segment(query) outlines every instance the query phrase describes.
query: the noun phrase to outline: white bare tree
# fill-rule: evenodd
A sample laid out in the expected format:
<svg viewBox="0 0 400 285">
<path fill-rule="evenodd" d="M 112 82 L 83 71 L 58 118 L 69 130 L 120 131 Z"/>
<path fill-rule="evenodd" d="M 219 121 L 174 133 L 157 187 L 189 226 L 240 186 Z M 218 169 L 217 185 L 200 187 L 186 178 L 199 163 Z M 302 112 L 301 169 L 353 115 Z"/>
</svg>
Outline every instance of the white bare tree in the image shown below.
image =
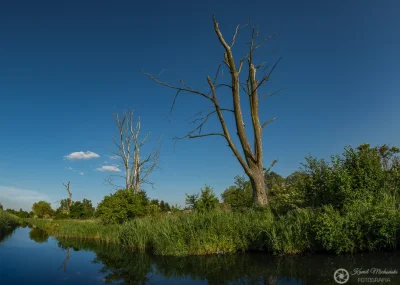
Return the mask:
<svg viewBox="0 0 400 285">
<path fill-rule="evenodd" d="M 139 138 L 141 129 L 140 116 L 134 124 L 134 110 L 128 110 L 121 113 L 122 114 L 114 113 L 115 120 L 118 130 L 118 137 L 113 139 L 115 145 L 117 150 L 113 154 L 117 157 L 124 169 L 124 175 L 118 175 L 120 178 L 124 179 L 125 183 L 124 190 L 131 191 L 136 194 L 142 190 L 142 185 L 147 184 L 153 187 L 154 183 L 148 179 L 150 174 L 158 167 L 160 151 L 159 150 L 159 146 L 158 142 L 146 156 L 141 153 L 142 148 L 145 144 L 150 142 L 148 139 L 150 132 L 146 133 L 143 139 Z M 113 177 L 118 176 L 116 175 L 110 175 L 108 182 L 114 186 L 122 188 L 122 186 L 113 183 Z"/>
</svg>

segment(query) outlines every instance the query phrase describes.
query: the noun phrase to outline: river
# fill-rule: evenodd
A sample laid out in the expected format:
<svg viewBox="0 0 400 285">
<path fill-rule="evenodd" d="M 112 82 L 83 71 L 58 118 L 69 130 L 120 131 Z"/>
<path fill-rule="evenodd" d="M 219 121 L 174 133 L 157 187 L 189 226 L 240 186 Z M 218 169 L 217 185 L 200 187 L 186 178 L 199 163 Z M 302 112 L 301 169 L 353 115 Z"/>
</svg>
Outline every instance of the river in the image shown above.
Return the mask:
<svg viewBox="0 0 400 285">
<path fill-rule="evenodd" d="M 149 254 L 134 253 L 117 246 L 86 242 L 68 239 L 55 239 L 37 228 L 21 227 L 0 242 L 0 285 L 38 284 L 42 285 L 55 284 L 183 284 L 191 285 L 200 284 L 239 284 L 302 285 L 351 284 L 400 284 L 400 277 L 397 273 L 400 269 L 400 255 L 393 253 L 369 253 L 339 256 L 321 254 L 286 257 L 274 257 L 265 253 L 249 254 L 203 256 L 189 257 L 162 257 Z M 336 280 L 333 278 L 336 271 Z"/>
</svg>

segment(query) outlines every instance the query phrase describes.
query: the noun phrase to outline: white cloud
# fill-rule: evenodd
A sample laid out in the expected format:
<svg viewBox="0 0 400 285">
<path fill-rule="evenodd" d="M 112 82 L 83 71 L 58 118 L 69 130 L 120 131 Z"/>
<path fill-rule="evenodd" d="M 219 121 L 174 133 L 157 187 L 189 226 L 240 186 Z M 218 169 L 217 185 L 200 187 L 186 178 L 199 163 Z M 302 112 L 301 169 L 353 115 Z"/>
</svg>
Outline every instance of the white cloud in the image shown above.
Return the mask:
<svg viewBox="0 0 400 285">
<path fill-rule="evenodd" d="M 78 173 L 81 175 L 84 175 L 84 173 L 82 172 Z"/>
<path fill-rule="evenodd" d="M 109 156 L 109 159 L 117 159 L 120 157 L 117 155 L 113 155 L 115 156 Z"/>
<path fill-rule="evenodd" d="M 6 202 L 2 205 L 8 208 L 12 208 L 17 209 L 21 208 L 30 209 L 33 203 L 43 200 L 48 201 L 50 200 L 47 194 L 42 193 L 37 191 L 31 190 L 22 189 L 10 186 L 0 186 L 0 200 Z"/>
<path fill-rule="evenodd" d="M 64 156 L 65 159 L 72 160 L 86 160 L 94 158 L 98 158 L 100 157 L 99 155 L 95 153 L 90 151 L 86 151 L 86 152 L 81 151 L 79 152 L 72 152 L 71 154 Z"/>
<path fill-rule="evenodd" d="M 118 172 L 122 171 L 116 166 L 110 165 L 107 165 L 103 166 L 99 168 L 95 169 L 98 171 L 105 171 Z"/>
</svg>

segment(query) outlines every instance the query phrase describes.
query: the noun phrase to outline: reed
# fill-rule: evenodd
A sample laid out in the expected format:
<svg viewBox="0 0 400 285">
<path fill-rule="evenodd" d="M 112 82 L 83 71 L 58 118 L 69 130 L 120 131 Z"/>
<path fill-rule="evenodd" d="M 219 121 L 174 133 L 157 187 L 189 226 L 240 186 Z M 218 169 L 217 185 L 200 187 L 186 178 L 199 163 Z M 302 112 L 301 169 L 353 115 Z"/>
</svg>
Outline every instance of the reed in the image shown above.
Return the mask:
<svg viewBox="0 0 400 285">
<path fill-rule="evenodd" d="M 118 243 L 121 226 L 117 225 L 104 225 L 94 220 L 85 221 L 73 220 L 61 220 L 39 219 L 26 219 L 26 221 L 34 226 L 36 226 L 50 234 L 56 237 L 60 237 L 82 239 L 92 239 L 108 243 Z"/>
</svg>

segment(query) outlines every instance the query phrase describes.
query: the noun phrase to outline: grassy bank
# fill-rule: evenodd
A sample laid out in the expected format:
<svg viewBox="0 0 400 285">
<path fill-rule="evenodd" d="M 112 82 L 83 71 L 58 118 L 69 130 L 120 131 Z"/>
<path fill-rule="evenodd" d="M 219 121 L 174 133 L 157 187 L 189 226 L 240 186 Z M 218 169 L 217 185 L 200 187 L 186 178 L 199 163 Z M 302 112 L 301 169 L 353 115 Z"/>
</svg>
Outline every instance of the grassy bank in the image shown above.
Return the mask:
<svg viewBox="0 0 400 285">
<path fill-rule="evenodd" d="M 150 217 L 132 220 L 120 226 L 114 225 L 103 225 L 95 221 L 47 220 L 29 220 L 29 222 L 45 230 L 50 234 L 59 237 L 90 239 L 95 239 L 101 241 L 119 243 L 125 247 L 137 251 L 151 250 L 158 255 L 171 255 L 175 256 L 212 254 L 219 253 L 232 253 L 240 251 L 263 251 L 275 254 L 295 254 L 307 252 L 322 252 L 345 253 L 363 251 L 395 250 L 400 243 L 400 212 L 383 200 L 379 205 L 362 206 L 356 207 L 345 213 L 341 213 L 329 206 L 318 209 L 305 209 L 293 211 L 283 215 L 276 215 L 268 208 L 264 210 L 250 210 L 244 213 L 222 212 L 197 213 Z"/>
<path fill-rule="evenodd" d="M 92 239 L 103 242 L 110 243 L 118 243 L 120 239 L 119 238 L 121 226 L 117 225 L 104 225 L 95 220 L 86 220 L 82 221 L 78 220 L 62 220 L 40 219 L 25 219 L 25 221 L 32 225 L 39 227 L 41 229 L 46 231 L 47 233 L 56 237 L 61 237 L 83 239 Z"/>
<path fill-rule="evenodd" d="M 0 240 L 5 236 L 19 225 L 19 223 L 18 218 L 15 217 L 3 211 L 0 211 Z"/>
</svg>

